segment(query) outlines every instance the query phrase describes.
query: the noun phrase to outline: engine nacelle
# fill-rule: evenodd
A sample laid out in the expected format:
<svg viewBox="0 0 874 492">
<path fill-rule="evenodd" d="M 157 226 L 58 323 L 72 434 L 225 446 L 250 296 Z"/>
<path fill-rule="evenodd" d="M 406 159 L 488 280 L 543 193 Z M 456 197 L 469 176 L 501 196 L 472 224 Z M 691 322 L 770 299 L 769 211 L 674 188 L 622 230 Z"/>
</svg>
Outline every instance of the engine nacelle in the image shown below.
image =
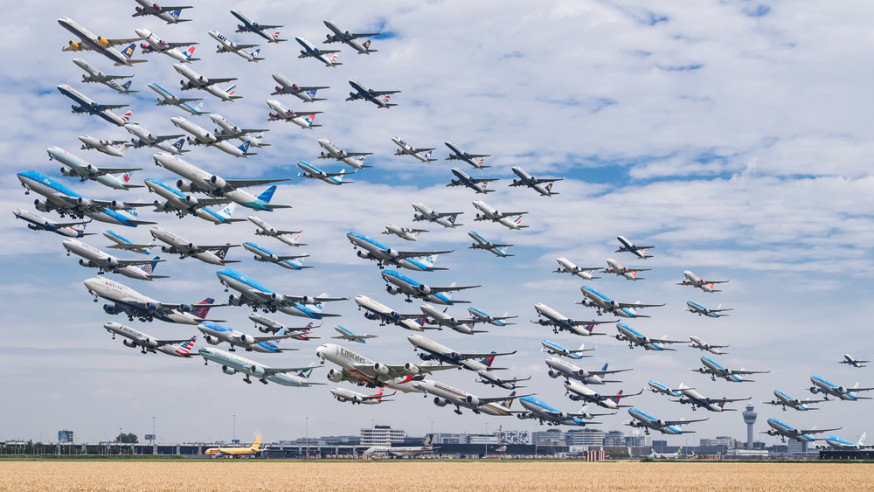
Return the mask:
<svg viewBox="0 0 874 492">
<path fill-rule="evenodd" d="M 81 45 L 79 42 L 69 41 L 69 47 L 73 52 L 78 51 L 81 49 Z"/>
<path fill-rule="evenodd" d="M 184 192 L 192 192 L 193 190 L 190 182 L 189 182 L 182 180 L 177 180 L 176 185 L 178 189 Z"/>
<path fill-rule="evenodd" d="M 115 305 L 105 304 L 104 304 L 103 308 L 106 313 L 111 315 L 115 315 L 116 314 L 120 311 L 115 308 Z"/>
<path fill-rule="evenodd" d="M 448 400 L 439 397 L 435 397 L 433 401 L 435 405 L 436 405 L 440 407 L 444 407 L 448 404 Z"/>
<path fill-rule="evenodd" d="M 87 207 L 85 208 L 91 207 L 92 203 L 92 200 L 87 198 L 81 197 L 80 196 L 77 200 L 77 204 L 81 207 Z"/>
<path fill-rule="evenodd" d="M 79 262 L 80 265 L 84 267 L 96 267 L 90 260 L 82 259 L 80 259 Z"/>
<path fill-rule="evenodd" d="M 480 401 L 478 397 L 474 395 L 468 395 L 465 399 L 468 403 L 476 407 L 480 406 Z"/>
<path fill-rule="evenodd" d="M 310 296 L 303 296 L 300 300 L 301 305 L 302 304 L 309 305 L 313 305 L 318 303 L 318 301 L 314 298 Z"/>
<path fill-rule="evenodd" d="M 392 258 L 396 258 L 399 257 L 399 253 L 396 251 L 392 249 L 388 249 L 386 252 L 387 255 Z"/>
<path fill-rule="evenodd" d="M 334 369 L 330 369 L 327 375 L 327 378 L 331 381 L 336 383 L 342 381 L 343 377 L 343 373 L 340 371 Z"/>
<path fill-rule="evenodd" d="M 205 341 L 210 344 L 212 345 L 216 345 L 220 343 L 221 341 L 219 338 L 213 335 L 206 335 L 205 337 Z"/>
<path fill-rule="evenodd" d="M 397 294 L 401 291 L 395 286 L 391 285 L 387 285 L 386 288 L 387 292 L 394 295 L 395 294 Z"/>
<path fill-rule="evenodd" d="M 118 259 L 114 257 L 110 257 L 107 261 L 107 263 L 110 267 L 115 268 L 119 267 L 120 264 Z"/>
<path fill-rule="evenodd" d="M 584 369 L 580 369 L 576 372 L 579 376 L 584 378 L 588 376 L 588 371 Z"/>
<path fill-rule="evenodd" d="M 143 345 L 150 348 L 156 348 L 158 345 L 157 341 L 151 338 L 148 337 L 143 340 Z"/>
<path fill-rule="evenodd" d="M 232 375 L 237 373 L 238 372 L 234 369 L 226 366 L 222 366 L 222 370 L 225 374 Z"/>
<path fill-rule="evenodd" d="M 457 352 L 452 352 L 448 355 L 453 359 L 456 360 L 460 360 L 461 358 L 459 353 Z"/>
<path fill-rule="evenodd" d="M 50 209 L 47 203 L 47 202 L 40 201 L 39 199 L 35 199 L 34 201 L 34 205 L 37 210 L 42 212 L 46 212 L 50 211 Z"/>
<path fill-rule="evenodd" d="M 620 306 L 618 302 L 614 300 L 610 302 L 610 308 L 614 310 L 619 308 Z"/>
<path fill-rule="evenodd" d="M 228 303 L 233 306 L 241 306 L 242 304 L 242 298 L 236 296 L 232 294 L 229 297 Z"/>
<path fill-rule="evenodd" d="M 60 170 L 61 174 L 66 177 L 74 176 L 74 174 L 69 169 L 65 167 L 61 167 Z"/>
<path fill-rule="evenodd" d="M 405 363 L 404 368 L 405 372 L 406 372 L 410 375 L 416 375 L 420 373 L 420 369 L 417 365 L 407 362 L 409 363 Z"/>
<path fill-rule="evenodd" d="M 265 369 L 261 366 L 253 365 L 249 367 L 251 374 L 259 378 L 263 378 L 265 374 Z"/>
<path fill-rule="evenodd" d="M 219 188 L 224 188 L 226 185 L 226 181 L 222 178 L 218 176 L 214 175 L 210 178 L 210 182 L 215 186 Z"/>
<path fill-rule="evenodd" d="M 556 371 L 552 370 L 549 370 L 548 373 L 549 376 L 553 378 L 556 378 L 560 376 L 561 374 Z"/>
<path fill-rule="evenodd" d="M 388 374 L 389 372 L 389 367 L 388 367 L 383 364 L 376 362 L 373 367 L 374 371 L 383 376 Z"/>
<path fill-rule="evenodd" d="M 522 184 L 521 180 L 517 179 L 514 179 L 512 183 L 513 186 L 520 186 Z"/>
<path fill-rule="evenodd" d="M 109 47 L 111 45 L 110 44 L 109 40 L 102 36 L 98 36 L 97 39 L 97 43 L 101 46 L 105 48 Z"/>
<path fill-rule="evenodd" d="M 137 345 L 134 341 L 125 339 L 124 341 L 123 339 L 123 344 L 128 347 L 132 348 L 136 348 L 137 346 Z"/>
<path fill-rule="evenodd" d="M 242 344 L 247 345 L 253 343 L 254 341 L 253 337 L 245 334 L 240 334 L 237 338 L 236 336 L 237 341 Z"/>
<path fill-rule="evenodd" d="M 431 291 L 430 287 L 424 284 L 420 284 L 417 288 L 420 293 L 424 295 L 428 295 L 432 292 Z"/>
<path fill-rule="evenodd" d="M 187 204 L 192 206 L 198 204 L 198 202 L 197 198 L 192 196 L 193 195 L 186 195 L 184 199 L 184 200 Z"/>
<path fill-rule="evenodd" d="M 171 247 L 167 246 L 161 246 L 161 248 L 162 252 L 169 253 L 173 251 Z"/>
<path fill-rule="evenodd" d="M 155 311 L 157 311 L 159 306 L 155 303 L 151 302 L 147 303 L 145 305 L 146 310 L 154 312 Z"/>
<path fill-rule="evenodd" d="M 617 334 L 616 336 L 615 334 L 615 338 L 620 341 L 623 341 L 624 339 L 625 338 L 621 335 Z"/>
<path fill-rule="evenodd" d="M 367 256 L 367 255 L 364 251 L 360 250 L 357 251 L 357 256 L 361 258 L 366 258 Z"/>
<path fill-rule="evenodd" d="M 837 389 L 838 392 L 842 394 L 846 393 L 846 388 L 842 386 L 839 386 Z"/>
<path fill-rule="evenodd" d="M 663 427 L 665 425 L 663 420 L 659 419 L 656 422 L 656 423 L 659 427 Z"/>
</svg>

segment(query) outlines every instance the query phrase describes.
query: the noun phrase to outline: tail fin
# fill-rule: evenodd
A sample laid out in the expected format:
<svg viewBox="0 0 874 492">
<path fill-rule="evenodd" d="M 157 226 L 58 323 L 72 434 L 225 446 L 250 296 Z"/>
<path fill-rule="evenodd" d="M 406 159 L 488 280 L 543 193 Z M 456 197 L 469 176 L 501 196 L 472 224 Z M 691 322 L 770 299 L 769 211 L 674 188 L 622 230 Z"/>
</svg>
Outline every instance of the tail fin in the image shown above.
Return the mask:
<svg viewBox="0 0 874 492">
<path fill-rule="evenodd" d="M 331 61 L 331 64 L 337 64 L 337 60 L 338 58 L 336 54 L 330 57 L 332 58 L 328 59 Z"/>
<path fill-rule="evenodd" d="M 552 186 L 553 188 L 553 183 L 549 183 L 545 188 L 545 189 L 547 192 L 551 192 Z"/>
<path fill-rule="evenodd" d="M 192 56 L 195 50 L 195 46 L 191 46 L 183 53 L 187 59 L 191 59 Z"/>
<path fill-rule="evenodd" d="M 511 398 L 516 395 L 516 391 L 515 390 L 511 392 L 510 397 L 503 401 L 503 405 L 506 409 L 510 408 L 515 398 Z"/>
<path fill-rule="evenodd" d="M 519 215 L 514 222 L 517 226 L 521 224 L 522 218 L 522 217 L 523 216 Z"/>
<path fill-rule="evenodd" d="M 191 351 L 193 348 L 196 340 L 196 336 L 192 336 L 191 338 L 181 344 L 177 350 L 175 350 L 175 353 L 181 356 L 189 356 Z"/>
<path fill-rule="evenodd" d="M 199 102 L 193 109 L 194 111 L 199 114 L 202 112 L 203 106 L 203 102 Z"/>
<path fill-rule="evenodd" d="M 313 90 L 308 91 L 305 93 L 311 97 L 315 97 L 317 92 L 317 89 L 313 89 Z"/>
<path fill-rule="evenodd" d="M 254 451 L 259 451 L 260 449 L 260 445 L 262 437 L 260 434 L 253 443 L 250 449 Z"/>
<path fill-rule="evenodd" d="M 363 45 L 362 45 L 365 50 L 365 51 L 369 51 L 369 48 L 371 44 L 371 40 L 368 39 Z"/>
<path fill-rule="evenodd" d="M 150 263 L 148 263 L 142 266 L 141 269 L 148 274 L 151 275 L 154 271 L 158 263 L 157 259 L 158 260 L 160 260 L 160 256 L 157 256 L 152 259 L 156 261 L 154 261 Z"/>
<path fill-rule="evenodd" d="M 234 94 L 236 87 L 236 85 L 231 85 L 231 86 L 227 88 L 224 92 L 230 96 L 231 96 Z"/>
<path fill-rule="evenodd" d="M 132 84 L 132 80 L 129 80 L 120 86 L 125 90 L 128 91 Z"/>
<path fill-rule="evenodd" d="M 317 115 L 313 114 L 311 115 L 309 115 L 303 119 L 308 122 L 308 124 L 312 125 L 314 123 L 315 117 Z"/>
<path fill-rule="evenodd" d="M 258 48 L 251 52 L 250 55 L 252 58 L 257 58 L 260 53 L 260 48 Z"/>
<path fill-rule="evenodd" d="M 185 142 L 185 138 L 180 138 L 179 140 L 172 144 L 174 148 L 178 149 L 177 150 L 177 151 L 181 151 L 183 146 Z"/>
<path fill-rule="evenodd" d="M 134 54 L 136 46 L 136 43 L 131 43 L 130 45 L 125 48 L 122 52 L 122 54 L 125 58 L 130 59 L 131 59 Z"/>
<path fill-rule="evenodd" d="M 182 9 L 178 9 L 168 13 L 173 17 L 173 18 L 178 19 L 182 11 Z"/>
<path fill-rule="evenodd" d="M 608 367 L 608 363 L 605 363 L 603 367 L 602 366 L 602 371 L 606 371 Z"/>
<path fill-rule="evenodd" d="M 718 405 L 721 409 L 725 407 L 724 406 L 726 402 L 725 401 L 721 401 L 723 402 L 718 403 Z"/>
<path fill-rule="evenodd" d="M 129 122 L 131 119 L 132 115 L 132 111 L 128 111 L 124 113 L 121 118 L 126 122 Z"/>
<path fill-rule="evenodd" d="M 439 255 L 431 255 L 426 257 L 421 260 L 423 264 L 425 264 L 428 268 L 432 268 L 434 266 Z"/>
<path fill-rule="evenodd" d="M 859 439 L 858 444 L 861 446 L 865 444 L 866 434 L 866 432 L 863 432 Z"/>
<path fill-rule="evenodd" d="M 309 378 L 313 371 L 313 368 L 308 368 L 298 372 L 298 376 L 307 379 Z"/>
<path fill-rule="evenodd" d="M 430 150 L 423 154 L 423 155 L 426 159 L 430 159 L 432 154 L 432 151 Z"/>
<path fill-rule="evenodd" d="M 115 176 L 126 184 L 129 183 L 131 178 L 132 178 L 133 172 L 134 171 L 131 171 L 127 172 L 121 173 Z"/>
<path fill-rule="evenodd" d="M 612 398 L 611 399 L 615 402 L 613 403 L 619 404 L 621 399 L 622 398 L 620 398 L 623 393 L 623 390 L 619 390 L 616 396 Z"/>
<path fill-rule="evenodd" d="M 496 352 L 492 351 L 490 356 L 487 357 L 482 359 L 481 362 L 483 364 L 487 366 L 485 367 L 491 367 L 495 358 L 495 356 Z"/>
<path fill-rule="evenodd" d="M 423 442 L 423 447 L 427 448 L 431 448 L 433 443 L 434 433 L 426 435 L 426 436 Z"/>
<path fill-rule="evenodd" d="M 207 316 L 210 309 L 209 307 L 202 308 L 198 309 L 194 309 L 194 306 L 192 311 L 198 318 L 205 319 Z M 209 297 L 197 304 L 210 304 L 214 303 L 215 299 L 210 297 Z"/>
<path fill-rule="evenodd" d="M 244 153 L 247 153 L 251 143 L 250 140 L 247 140 L 237 148 L 240 150 Z"/>
<path fill-rule="evenodd" d="M 272 185 L 259 195 L 257 198 L 265 203 L 269 203 L 278 185 Z"/>
<path fill-rule="evenodd" d="M 236 203 L 231 203 L 231 204 L 221 210 L 218 214 L 224 219 L 230 219 L 232 216 L 237 205 Z"/>
</svg>

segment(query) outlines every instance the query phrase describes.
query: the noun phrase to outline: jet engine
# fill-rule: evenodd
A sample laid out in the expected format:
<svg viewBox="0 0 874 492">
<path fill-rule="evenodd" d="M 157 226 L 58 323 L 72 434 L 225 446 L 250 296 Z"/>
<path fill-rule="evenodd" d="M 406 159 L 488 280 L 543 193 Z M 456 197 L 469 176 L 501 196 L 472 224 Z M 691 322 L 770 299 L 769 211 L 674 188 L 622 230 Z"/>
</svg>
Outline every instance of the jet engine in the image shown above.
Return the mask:
<svg viewBox="0 0 874 492">
<path fill-rule="evenodd" d="M 465 399 L 468 403 L 476 407 L 480 406 L 480 402 L 479 398 L 473 395 L 468 395 Z"/>
<path fill-rule="evenodd" d="M 79 262 L 80 265 L 84 267 L 95 267 L 98 266 L 94 264 L 89 260 L 83 259 L 80 259 Z"/>
<path fill-rule="evenodd" d="M 225 374 L 232 375 L 237 373 L 237 370 L 230 368 L 226 366 L 222 366 L 222 370 Z"/>
<path fill-rule="evenodd" d="M 424 284 L 420 284 L 417 288 L 420 293 L 424 295 L 428 295 L 432 292 L 431 291 L 430 287 Z"/>
<path fill-rule="evenodd" d="M 205 337 L 205 341 L 210 344 L 212 345 L 216 345 L 220 343 L 221 341 L 218 337 L 211 335 L 206 335 Z"/>
<path fill-rule="evenodd" d="M 407 362 L 409 363 L 405 363 L 404 368 L 405 372 L 406 372 L 410 375 L 415 375 L 419 374 L 420 370 L 420 369 L 417 365 Z"/>
<path fill-rule="evenodd" d="M 123 344 L 128 347 L 132 348 L 136 348 L 138 346 L 137 345 L 133 340 L 129 340 L 125 339 L 124 341 L 123 339 Z"/>
<path fill-rule="evenodd" d="M 387 292 L 391 294 L 398 294 L 400 291 L 400 289 L 395 286 L 391 285 L 387 285 L 386 288 Z"/>
<path fill-rule="evenodd" d="M 560 376 L 561 374 L 558 372 L 553 370 L 549 370 L 548 373 L 549 376 L 553 378 L 556 378 Z"/>
<path fill-rule="evenodd" d="M 105 304 L 104 304 L 103 308 L 106 313 L 112 315 L 114 315 L 120 312 L 120 311 L 116 309 L 115 305 Z"/>
<path fill-rule="evenodd" d="M 433 401 L 434 401 L 434 404 L 440 407 L 444 407 L 448 404 L 448 400 L 439 397 L 435 397 Z"/>
<path fill-rule="evenodd" d="M 334 369 L 330 369 L 327 375 L 327 378 L 331 381 L 336 383 L 342 381 L 343 377 L 343 373 Z"/>
<path fill-rule="evenodd" d="M 265 371 L 263 367 L 255 365 L 251 365 L 249 369 L 253 376 L 255 376 L 262 379 L 265 374 Z"/>
<path fill-rule="evenodd" d="M 389 367 L 388 367 L 383 364 L 376 362 L 373 367 L 374 371 L 383 376 L 388 374 L 389 372 Z"/>
</svg>

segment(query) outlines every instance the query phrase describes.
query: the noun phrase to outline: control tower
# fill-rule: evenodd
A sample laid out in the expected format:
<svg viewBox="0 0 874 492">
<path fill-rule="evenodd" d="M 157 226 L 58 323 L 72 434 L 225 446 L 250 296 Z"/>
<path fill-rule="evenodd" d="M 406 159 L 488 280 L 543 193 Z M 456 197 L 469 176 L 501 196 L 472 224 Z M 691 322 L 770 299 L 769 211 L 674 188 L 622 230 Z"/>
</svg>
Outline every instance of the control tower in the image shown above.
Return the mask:
<svg viewBox="0 0 874 492">
<path fill-rule="evenodd" d="M 747 440 L 746 449 L 753 449 L 754 437 L 753 429 L 753 425 L 757 418 L 757 412 L 754 411 L 754 407 L 752 405 L 748 405 L 742 413 L 743 419 L 747 426 Z"/>
</svg>

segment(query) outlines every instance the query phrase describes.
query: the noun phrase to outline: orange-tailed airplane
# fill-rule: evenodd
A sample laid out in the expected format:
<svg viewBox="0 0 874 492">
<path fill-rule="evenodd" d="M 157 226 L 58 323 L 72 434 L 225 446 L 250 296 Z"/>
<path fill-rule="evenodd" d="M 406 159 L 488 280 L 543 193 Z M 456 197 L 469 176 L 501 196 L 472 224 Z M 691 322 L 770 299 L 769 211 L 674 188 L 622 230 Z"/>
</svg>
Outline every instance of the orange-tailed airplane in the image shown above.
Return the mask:
<svg viewBox="0 0 874 492">
<path fill-rule="evenodd" d="M 205 451 L 205 454 L 209 456 L 218 457 L 226 455 L 233 457 L 257 455 L 267 448 L 261 448 L 260 443 L 263 436 L 259 435 L 250 447 L 237 447 L 223 448 L 220 446 L 215 448 L 211 448 Z"/>
</svg>

